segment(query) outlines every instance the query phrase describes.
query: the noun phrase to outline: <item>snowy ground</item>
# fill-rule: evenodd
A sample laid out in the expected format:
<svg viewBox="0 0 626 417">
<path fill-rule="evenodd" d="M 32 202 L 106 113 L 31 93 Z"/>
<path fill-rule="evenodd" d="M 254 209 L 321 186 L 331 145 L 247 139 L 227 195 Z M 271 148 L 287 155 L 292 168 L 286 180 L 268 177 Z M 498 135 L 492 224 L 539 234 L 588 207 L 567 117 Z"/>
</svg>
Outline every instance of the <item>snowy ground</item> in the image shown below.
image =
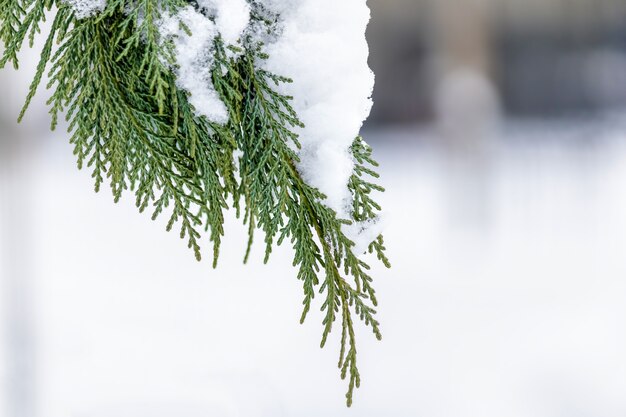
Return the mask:
<svg viewBox="0 0 626 417">
<path fill-rule="evenodd" d="M 268 266 L 261 266 L 259 248 L 250 265 L 242 266 L 244 230 L 231 218 L 219 268 L 212 271 L 208 262 L 197 264 L 183 243 L 134 209 L 130 198 L 115 206 L 108 194 L 94 195 L 88 173 L 76 171 L 65 137 L 49 138 L 18 165 L 21 222 L 29 222 L 28 251 L 18 263 L 32 270 L 34 289 L 38 408 L 40 417 L 300 416 L 479 417 L 609 417 L 626 415 L 626 123 L 609 119 L 591 124 L 509 123 L 501 143 L 494 145 L 486 157 L 447 156 L 428 130 L 382 131 L 368 134 L 381 162 L 387 192 L 381 199 L 388 212 L 387 241 L 394 269 L 375 268 L 384 338 L 379 344 L 364 330 L 359 336 L 363 384 L 350 411 L 343 404 L 344 385 L 337 376 L 335 343 L 320 351 L 320 315 L 313 313 L 304 327 L 298 324 L 302 291 L 288 262 L 289 250 L 278 250 Z"/>
</svg>

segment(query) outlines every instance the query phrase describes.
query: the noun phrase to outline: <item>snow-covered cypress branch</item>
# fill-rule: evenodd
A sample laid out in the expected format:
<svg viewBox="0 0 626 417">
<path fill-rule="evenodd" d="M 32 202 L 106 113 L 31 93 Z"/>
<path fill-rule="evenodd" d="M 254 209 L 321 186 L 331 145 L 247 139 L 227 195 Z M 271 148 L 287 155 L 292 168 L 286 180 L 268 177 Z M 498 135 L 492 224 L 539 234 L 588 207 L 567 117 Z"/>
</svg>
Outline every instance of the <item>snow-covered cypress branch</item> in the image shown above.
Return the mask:
<svg viewBox="0 0 626 417">
<path fill-rule="evenodd" d="M 318 293 L 324 315 L 322 345 L 326 344 L 335 321 L 341 326 L 340 359 L 341 378 L 349 378 L 347 401 L 350 406 L 354 390 L 360 383 L 356 351 L 355 316 L 369 326 L 378 339 L 381 335 L 374 311 L 377 302 L 368 265 L 361 256 L 368 250 L 389 267 L 380 230 L 379 207 L 371 195 L 383 189 L 371 181 L 377 177 L 370 147 L 357 135 L 370 110 L 373 75 L 367 66 L 367 45 L 363 34 L 370 15 L 364 0 L 77 0 L 0 0 L 0 38 L 5 46 L 0 65 L 19 65 L 18 53 L 25 43 L 31 42 L 47 14 L 56 14 L 24 109 L 29 105 L 48 67 L 52 127 L 60 115 L 65 115 L 79 168 L 91 168 L 97 191 L 107 181 L 117 202 L 125 192 L 133 192 L 139 211 L 151 210 L 153 217 L 168 216 L 167 230 L 177 227 L 199 261 L 203 255 L 200 245 L 204 233 L 213 244 L 213 259 L 216 266 L 224 227 L 224 213 L 232 204 L 249 227 L 247 259 L 256 231 L 262 232 L 267 262 L 275 245 L 290 242 L 304 293 L 302 321 L 306 318 Z"/>
</svg>

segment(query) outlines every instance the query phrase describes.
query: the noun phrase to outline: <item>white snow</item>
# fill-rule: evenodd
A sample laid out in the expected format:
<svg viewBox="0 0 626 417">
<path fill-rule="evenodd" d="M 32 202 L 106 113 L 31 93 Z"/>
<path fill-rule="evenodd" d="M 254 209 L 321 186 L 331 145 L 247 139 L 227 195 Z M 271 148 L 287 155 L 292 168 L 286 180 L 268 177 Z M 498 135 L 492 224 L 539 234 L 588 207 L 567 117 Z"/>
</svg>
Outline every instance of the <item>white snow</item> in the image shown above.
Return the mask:
<svg viewBox="0 0 626 417">
<path fill-rule="evenodd" d="M 190 93 L 189 101 L 194 107 L 198 115 L 204 116 L 211 121 L 225 124 L 228 120 L 228 112 L 215 89 L 211 79 L 211 72 L 214 62 L 212 53 L 214 40 L 218 34 L 215 23 L 189 5 L 178 11 L 175 15 L 165 16 L 160 23 L 160 33 L 166 39 L 171 39 L 175 47 L 176 66 L 174 70 L 178 87 Z M 181 22 L 191 31 L 191 36 L 181 27 Z"/>
<path fill-rule="evenodd" d="M 225 43 L 229 45 L 236 45 L 240 39 L 250 22 L 250 4 L 245 0 L 199 0 L 197 4 L 211 15 L 215 17 L 215 22 L 217 29 Z M 226 53 L 232 53 L 230 50 Z"/>
<path fill-rule="evenodd" d="M 385 217 L 378 217 L 378 218 L 360 222 L 354 222 L 353 224 L 344 226 L 342 231 L 356 244 L 352 249 L 355 254 L 360 255 L 365 253 L 368 249 L 369 245 L 381 235 L 385 229 L 386 224 Z"/>
<path fill-rule="evenodd" d="M 320 190 L 327 196 L 325 203 L 337 212 L 341 218 L 350 218 L 352 202 L 350 192 L 347 185 L 354 168 L 354 163 L 349 148 L 369 114 L 372 106 L 371 96 L 374 84 L 374 76 L 368 65 L 369 48 L 365 36 L 366 28 L 370 18 L 370 12 L 365 0 L 299 0 L 295 1 L 275 0 L 262 0 L 263 4 L 271 11 L 280 15 L 281 35 L 266 47 L 270 58 L 263 64 L 269 71 L 292 78 L 294 83 L 281 86 L 282 92 L 294 97 L 293 106 L 306 127 L 298 131 L 303 148 L 300 153 L 299 169 L 306 182 Z M 362 231 L 364 224 L 344 228 L 345 233 L 360 247 L 367 246 L 371 234 Z"/>
<path fill-rule="evenodd" d="M 228 110 L 215 89 L 211 79 L 211 72 L 215 65 L 213 57 L 214 51 L 213 43 L 219 35 L 227 45 L 234 45 L 238 43 L 250 20 L 250 5 L 244 0 L 200 0 L 198 4 L 200 11 L 191 6 L 183 8 L 173 15 L 166 15 L 160 23 L 160 32 L 164 39 L 171 39 L 175 46 L 176 67 L 174 69 L 178 87 L 190 93 L 190 102 L 194 107 L 198 115 L 207 117 L 208 120 L 222 124 L 228 122 Z M 181 26 L 181 22 L 191 31 L 191 37 Z M 237 55 L 228 49 L 227 54 L 233 58 Z"/>
<path fill-rule="evenodd" d="M 106 6 L 106 0 L 66 0 L 66 1 L 74 11 L 77 18 L 80 19 L 86 18 L 92 16 L 97 13 L 102 11 Z"/>
</svg>

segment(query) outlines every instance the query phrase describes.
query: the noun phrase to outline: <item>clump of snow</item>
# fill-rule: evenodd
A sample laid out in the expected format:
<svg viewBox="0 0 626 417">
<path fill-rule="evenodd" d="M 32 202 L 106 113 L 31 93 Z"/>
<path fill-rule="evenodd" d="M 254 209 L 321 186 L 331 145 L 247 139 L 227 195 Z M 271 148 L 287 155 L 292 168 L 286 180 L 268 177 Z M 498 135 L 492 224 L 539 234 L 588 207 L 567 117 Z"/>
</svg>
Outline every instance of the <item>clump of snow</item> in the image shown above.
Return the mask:
<svg viewBox="0 0 626 417">
<path fill-rule="evenodd" d="M 206 10 L 208 14 L 214 17 L 217 29 L 223 40 L 228 45 L 236 45 L 239 40 L 250 23 L 250 4 L 245 0 L 198 0 L 198 4 L 202 9 Z"/>
<path fill-rule="evenodd" d="M 160 21 L 160 33 L 164 40 L 171 40 L 174 45 L 176 65 L 173 69 L 175 73 L 177 86 L 190 94 L 189 101 L 194 107 L 198 115 L 207 117 L 211 121 L 222 124 L 228 122 L 228 110 L 216 91 L 211 78 L 211 74 L 215 64 L 214 59 L 214 42 L 219 35 L 226 45 L 237 45 L 250 22 L 250 4 L 245 0 L 198 0 L 198 11 L 190 5 L 179 10 L 173 15 L 167 15 Z M 237 56 L 233 51 L 227 50 L 227 54 L 231 57 Z M 184 24 L 191 34 L 182 28 Z"/>
<path fill-rule="evenodd" d="M 288 18 L 290 13 L 296 10 L 303 1 L 301 0 L 261 0 L 257 2 L 264 6 L 266 9 L 272 12 L 285 18 Z"/>
<path fill-rule="evenodd" d="M 348 184 L 354 168 L 354 162 L 349 150 L 354 139 L 358 136 L 364 120 L 368 117 L 372 106 L 371 96 L 374 84 L 374 76 L 368 65 L 369 48 L 365 36 L 366 28 L 370 18 L 370 12 L 365 0 L 261 0 L 262 4 L 269 10 L 280 15 L 281 35 L 267 45 L 268 60 L 263 64 L 269 71 L 292 78 L 294 83 L 281 85 L 282 92 L 294 97 L 292 104 L 305 126 L 298 131 L 302 145 L 298 167 L 305 181 L 326 194 L 325 204 L 336 211 L 341 218 L 350 219 L 352 200 Z M 357 249 L 367 246 L 376 236 L 366 231 L 369 226 L 380 223 L 350 225 L 343 230 L 356 244 Z"/>
<path fill-rule="evenodd" d="M 370 244 L 378 238 L 382 233 L 385 228 L 385 223 L 384 218 L 378 217 L 367 221 L 355 222 L 353 224 L 344 226 L 343 231 L 349 239 L 350 238 L 355 244 L 355 245 L 352 249 L 355 254 L 361 254 L 366 252 Z"/>
<path fill-rule="evenodd" d="M 77 18 L 80 19 L 86 18 L 92 16 L 97 13 L 103 11 L 106 6 L 106 0 L 66 0 L 67 4 L 72 8 Z"/>
<path fill-rule="evenodd" d="M 176 76 L 176 83 L 178 87 L 190 93 L 189 101 L 194 107 L 197 114 L 206 117 L 211 121 L 223 124 L 228 121 L 228 111 L 214 87 L 211 77 L 211 70 L 214 64 L 213 54 L 214 50 L 213 45 L 218 33 L 216 24 L 190 6 L 178 10 L 176 14 L 164 16 L 159 24 L 161 36 L 166 40 L 171 40 L 174 45 L 176 65 L 173 69 Z M 183 25 L 188 29 L 191 35 L 183 29 Z"/>
</svg>

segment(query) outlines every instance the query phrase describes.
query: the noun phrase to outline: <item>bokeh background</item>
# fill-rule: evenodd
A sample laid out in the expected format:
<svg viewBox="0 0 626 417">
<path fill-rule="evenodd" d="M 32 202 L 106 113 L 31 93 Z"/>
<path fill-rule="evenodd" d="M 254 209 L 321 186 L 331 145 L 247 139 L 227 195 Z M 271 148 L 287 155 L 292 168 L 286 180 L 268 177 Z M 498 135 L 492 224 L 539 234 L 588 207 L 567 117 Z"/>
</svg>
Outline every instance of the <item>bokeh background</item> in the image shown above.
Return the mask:
<svg viewBox="0 0 626 417">
<path fill-rule="evenodd" d="M 218 270 L 196 261 L 175 234 L 164 233 L 164 225 L 136 212 L 130 197 L 115 205 L 108 193 L 93 194 L 90 173 L 77 171 L 65 132 L 49 133 L 43 93 L 20 126 L 15 122 L 42 43 L 24 57 L 22 70 L 0 72 L 0 415 L 10 417 L 388 416 L 393 417 L 623 417 L 626 411 L 626 2 L 616 0 L 369 0 L 373 18 L 368 34 L 372 49 L 371 64 L 377 75 L 374 111 L 363 132 L 374 148 L 387 192 L 379 197 L 386 210 L 386 238 L 394 269 L 374 267 L 385 339 L 377 343 L 365 328 L 359 330 L 362 384 L 351 410 L 344 408 L 343 389 L 336 367 L 338 334 L 324 351 L 319 349 L 321 315 L 313 312 L 304 326 L 298 324 L 302 291 L 290 264 L 290 249 L 278 249 L 269 265 L 261 265 L 258 247 L 249 266 L 241 265 L 245 230 L 231 217 Z"/>
</svg>

